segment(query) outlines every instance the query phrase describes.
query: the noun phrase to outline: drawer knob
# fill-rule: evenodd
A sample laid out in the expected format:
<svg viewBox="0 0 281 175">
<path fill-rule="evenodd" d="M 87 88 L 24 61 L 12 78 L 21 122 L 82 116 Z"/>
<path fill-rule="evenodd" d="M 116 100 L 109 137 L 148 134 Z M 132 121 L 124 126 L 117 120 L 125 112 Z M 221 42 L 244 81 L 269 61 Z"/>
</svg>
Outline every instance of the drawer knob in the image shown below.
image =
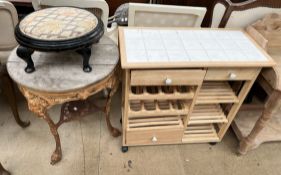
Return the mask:
<svg viewBox="0 0 281 175">
<path fill-rule="evenodd" d="M 172 83 L 172 79 L 168 78 L 165 80 L 165 84 L 167 85 L 171 85 Z"/>
<path fill-rule="evenodd" d="M 237 75 L 234 73 L 230 73 L 229 76 L 230 80 L 231 78 L 232 80 L 237 78 Z"/>
<path fill-rule="evenodd" d="M 152 142 L 157 142 L 157 138 L 155 136 L 153 137 L 152 138 Z"/>
</svg>

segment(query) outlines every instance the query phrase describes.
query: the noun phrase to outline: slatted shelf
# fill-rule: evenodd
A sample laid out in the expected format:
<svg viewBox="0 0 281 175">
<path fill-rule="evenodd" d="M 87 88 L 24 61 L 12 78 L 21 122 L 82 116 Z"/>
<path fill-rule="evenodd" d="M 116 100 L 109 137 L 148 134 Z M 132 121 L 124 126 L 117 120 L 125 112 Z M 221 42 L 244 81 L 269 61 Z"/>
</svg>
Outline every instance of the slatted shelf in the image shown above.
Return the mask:
<svg viewBox="0 0 281 175">
<path fill-rule="evenodd" d="M 184 130 L 184 135 L 182 141 L 184 143 L 195 143 L 212 142 L 218 142 L 219 140 L 219 138 L 213 124 L 206 124 L 204 125 L 188 125 L 185 131 Z"/>
<path fill-rule="evenodd" d="M 167 100 L 186 99 L 193 99 L 194 95 L 194 90 L 190 87 L 185 86 L 181 87 L 179 86 L 170 87 L 164 86 L 153 86 L 151 87 L 131 87 L 131 89 L 129 93 L 129 99 L 132 100 Z"/>
<path fill-rule="evenodd" d="M 188 123 L 189 124 L 199 124 L 218 123 L 227 123 L 228 121 L 220 105 L 218 104 L 204 104 L 200 105 L 196 105 L 193 110 L 189 120 Z"/>
<path fill-rule="evenodd" d="M 196 104 L 205 104 L 224 103 L 238 103 L 239 101 L 233 90 L 229 84 L 228 82 L 222 81 L 218 82 L 214 81 L 206 81 L 208 82 L 204 82 L 200 90 L 198 97 L 196 101 Z"/>
<path fill-rule="evenodd" d="M 129 118 L 127 128 L 128 126 L 128 130 L 132 130 L 155 129 L 160 129 L 179 128 L 183 128 L 183 124 L 182 120 L 180 116 L 148 116 L 144 117 L 134 118 Z"/>
<path fill-rule="evenodd" d="M 129 104 L 129 110 L 128 114 L 129 118 L 137 117 L 154 116 L 163 116 L 182 115 L 187 115 L 189 111 L 189 103 L 185 101 L 175 100 L 162 100 L 164 101 L 156 100 L 131 100 Z"/>
</svg>

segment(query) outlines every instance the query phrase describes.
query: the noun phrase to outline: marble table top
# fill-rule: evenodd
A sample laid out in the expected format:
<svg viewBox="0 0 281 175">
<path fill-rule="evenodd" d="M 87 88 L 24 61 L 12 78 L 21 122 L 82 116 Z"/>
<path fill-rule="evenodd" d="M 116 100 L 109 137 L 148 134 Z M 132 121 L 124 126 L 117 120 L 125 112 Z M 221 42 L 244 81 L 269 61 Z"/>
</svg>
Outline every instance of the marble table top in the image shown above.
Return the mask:
<svg viewBox="0 0 281 175">
<path fill-rule="evenodd" d="M 201 65 L 207 66 L 225 66 L 226 64 L 233 65 L 240 65 L 242 66 L 251 63 L 257 66 L 263 66 L 271 61 L 268 55 L 245 33 L 241 30 L 208 29 L 195 29 L 189 28 L 185 29 L 153 28 L 122 28 L 121 31 L 121 43 L 122 67 L 137 67 L 143 65 L 147 66 L 156 65 L 154 66 L 173 65 L 192 66 L 197 67 Z"/>
<path fill-rule="evenodd" d="M 19 84 L 37 91 L 50 92 L 65 92 L 72 91 L 76 89 L 80 89 L 98 82 L 105 78 L 114 70 L 117 65 L 119 61 L 119 53 L 117 45 L 110 39 L 108 37 L 104 36 L 99 43 L 92 45 L 92 54 L 89 62 L 93 69 L 91 73 L 85 73 L 82 68 L 82 57 L 74 51 L 58 52 L 35 52 L 32 56 L 36 68 L 36 71 L 31 74 L 26 73 L 24 70 L 26 64 L 23 60 L 18 57 L 15 48 L 8 59 L 7 65 L 7 69 L 9 74 L 14 81 Z"/>
</svg>

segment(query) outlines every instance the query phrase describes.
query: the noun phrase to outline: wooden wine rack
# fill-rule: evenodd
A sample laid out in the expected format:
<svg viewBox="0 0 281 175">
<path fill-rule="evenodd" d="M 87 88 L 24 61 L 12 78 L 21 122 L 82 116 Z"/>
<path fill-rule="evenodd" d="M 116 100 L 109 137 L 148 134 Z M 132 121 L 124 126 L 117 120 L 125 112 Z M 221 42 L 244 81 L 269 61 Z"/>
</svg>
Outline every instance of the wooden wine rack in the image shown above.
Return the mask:
<svg viewBox="0 0 281 175">
<path fill-rule="evenodd" d="M 227 123 L 228 121 L 222 109 L 219 104 L 210 104 L 208 105 L 197 105 L 195 106 L 188 122 L 189 125 L 197 124 L 216 123 Z"/>
<path fill-rule="evenodd" d="M 140 145 L 168 144 L 181 143 L 188 143 L 219 142 L 223 137 L 225 133 L 236 114 L 260 70 L 251 68 L 247 74 L 247 68 L 243 69 L 232 68 L 223 70 L 205 69 L 165 70 L 126 70 L 124 75 L 123 90 L 123 130 L 124 134 L 123 145 L 127 146 Z M 227 76 L 230 72 L 234 72 L 239 79 L 234 79 Z M 180 74 L 185 77 L 183 82 Z"/>
<path fill-rule="evenodd" d="M 239 101 L 233 90 L 228 83 L 229 82 L 204 82 L 202 87 L 200 91 L 200 93 L 196 102 L 196 104 L 203 104 L 222 103 L 238 103 Z"/>
<path fill-rule="evenodd" d="M 128 28 L 119 28 L 119 41 L 121 60 L 121 64 L 123 71 L 122 119 L 123 133 L 123 144 L 122 151 L 127 152 L 128 146 L 145 145 L 220 142 L 225 134 L 249 91 L 263 67 L 271 67 L 276 63 L 263 51 L 242 31 L 230 30 L 189 29 L 151 28 Z M 244 48 L 239 46 L 232 50 L 222 47 L 221 50 L 212 46 L 220 45 L 225 42 L 226 45 L 235 40 L 235 43 L 242 42 L 248 46 Z M 185 41 L 192 42 L 201 49 L 195 51 L 190 47 L 185 44 Z M 195 33 L 205 33 L 204 37 L 199 37 L 195 40 L 190 40 L 190 36 Z M 159 47 L 154 47 L 148 44 L 151 39 L 159 45 Z M 214 36 L 220 36 L 231 39 L 220 39 Z M 206 38 L 206 36 L 213 38 L 212 40 Z"/>
<path fill-rule="evenodd" d="M 213 124 L 205 124 L 203 125 L 190 125 L 185 129 L 182 141 L 184 143 L 193 143 L 210 142 L 217 142 L 220 140 L 215 129 Z"/>
</svg>

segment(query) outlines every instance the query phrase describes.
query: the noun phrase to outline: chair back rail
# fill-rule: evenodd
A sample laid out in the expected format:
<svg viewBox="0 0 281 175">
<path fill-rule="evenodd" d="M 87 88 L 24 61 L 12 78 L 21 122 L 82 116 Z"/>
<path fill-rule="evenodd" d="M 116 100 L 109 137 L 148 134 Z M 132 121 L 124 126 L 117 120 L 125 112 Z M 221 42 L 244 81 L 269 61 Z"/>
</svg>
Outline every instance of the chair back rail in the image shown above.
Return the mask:
<svg viewBox="0 0 281 175">
<path fill-rule="evenodd" d="M 281 9 L 277 9 L 281 7 L 281 1 L 279 0 L 249 0 L 244 2 L 238 3 L 234 3 L 230 1 L 232 0 L 216 0 L 213 5 L 213 8 L 211 8 L 211 13 L 209 21 L 212 21 L 209 23 L 209 27 L 218 27 L 222 28 L 227 27 L 247 27 L 244 25 L 248 25 L 251 23 L 264 16 L 265 14 L 269 13 L 280 12 L 281 14 Z M 244 12 L 248 11 L 247 15 L 245 17 L 250 21 L 248 21 L 244 24 L 245 23 L 236 26 L 235 24 L 228 24 L 231 20 L 235 22 L 236 19 L 231 18 L 233 14 L 238 13 L 243 11 Z M 216 11 L 219 11 L 220 14 L 216 14 Z M 237 20 L 241 22 L 242 18 L 238 19 Z M 216 25 L 213 24 L 217 22 L 214 20 L 218 20 Z M 224 9 L 222 11 L 222 5 Z"/>
<path fill-rule="evenodd" d="M 129 10 L 128 25 L 131 26 L 154 27 L 200 27 L 206 12 L 206 8 L 202 7 L 189 7 L 185 6 L 163 5 L 155 4 L 133 3 L 129 3 Z"/>
</svg>

